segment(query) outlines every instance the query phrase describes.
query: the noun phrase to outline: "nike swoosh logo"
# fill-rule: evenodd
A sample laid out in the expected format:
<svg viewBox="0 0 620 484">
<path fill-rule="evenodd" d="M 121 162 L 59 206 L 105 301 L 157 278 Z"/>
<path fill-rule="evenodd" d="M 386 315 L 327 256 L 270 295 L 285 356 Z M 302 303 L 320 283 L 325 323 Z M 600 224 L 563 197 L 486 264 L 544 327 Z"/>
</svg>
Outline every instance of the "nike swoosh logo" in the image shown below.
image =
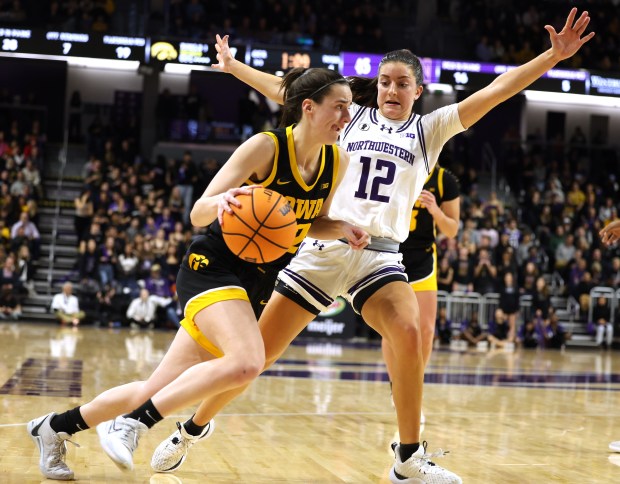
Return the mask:
<svg viewBox="0 0 620 484">
<path fill-rule="evenodd" d="M 45 421 L 50 416 L 47 416 L 36 426 L 32 429 L 31 434 L 34 436 L 38 436 L 38 431 L 39 429 Z"/>
<path fill-rule="evenodd" d="M 291 180 L 286 180 L 278 179 L 276 183 L 278 184 L 276 185 L 283 185 L 291 183 Z"/>
<path fill-rule="evenodd" d="M 265 306 L 268 302 L 269 301 L 261 300 L 259 303 L 260 305 Z"/>
</svg>

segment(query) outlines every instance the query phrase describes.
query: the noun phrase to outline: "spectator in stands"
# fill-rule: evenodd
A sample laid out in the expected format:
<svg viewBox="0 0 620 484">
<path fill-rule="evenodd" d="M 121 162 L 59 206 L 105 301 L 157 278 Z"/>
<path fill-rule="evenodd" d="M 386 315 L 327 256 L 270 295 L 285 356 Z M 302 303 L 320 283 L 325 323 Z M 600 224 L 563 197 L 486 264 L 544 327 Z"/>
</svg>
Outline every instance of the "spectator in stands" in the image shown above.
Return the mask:
<svg viewBox="0 0 620 484">
<path fill-rule="evenodd" d="M 20 318 L 22 314 L 22 307 L 20 303 L 20 299 L 10 285 L 2 284 L 0 287 L 0 320 L 5 319 L 13 319 L 15 320 Z"/>
<path fill-rule="evenodd" d="M 515 335 L 512 340 L 510 337 L 510 326 L 507 318 L 504 312 L 500 308 L 496 308 L 494 315 L 494 318 L 489 322 L 488 329 L 488 339 L 491 345 L 491 348 L 495 347 L 504 348 L 509 348 L 515 343 Z"/>
<path fill-rule="evenodd" d="M 438 287 L 438 291 L 450 292 L 452 288 L 453 279 L 454 275 L 454 270 L 451 266 L 448 258 L 449 257 L 445 256 L 441 258 L 438 269 L 437 279 Z"/>
<path fill-rule="evenodd" d="M 57 319 L 60 323 L 62 325 L 70 323 L 76 326 L 86 317 L 85 312 L 80 310 L 78 298 L 72 294 L 73 284 L 68 281 L 63 284 L 61 293 L 54 295 L 51 305 L 51 309 L 55 314 Z"/>
<path fill-rule="evenodd" d="M 122 252 L 118 257 L 116 269 L 117 281 L 123 290 L 123 292 L 127 292 L 133 296 L 131 297 L 136 297 L 139 291 L 138 280 L 138 276 L 139 260 L 136 254 L 134 244 L 130 242 L 126 242 Z"/>
<path fill-rule="evenodd" d="M 469 345 L 476 346 L 480 342 L 488 340 L 488 333 L 484 331 L 480 325 L 477 312 L 473 312 L 470 318 L 464 322 L 464 328 L 461 333 L 460 339 L 467 341 Z"/>
<path fill-rule="evenodd" d="M 191 209 L 193 205 L 193 187 L 197 180 L 197 171 L 190 151 L 185 151 L 181 160 L 176 167 L 172 184 L 178 186 L 183 203 L 184 208 L 182 216 L 182 220 L 186 225 L 189 224 L 189 217 Z"/>
<path fill-rule="evenodd" d="M 571 333 L 566 331 L 563 326 L 559 321 L 559 318 L 554 308 L 552 306 L 549 311 L 549 322 L 544 326 L 543 333 L 545 345 L 546 348 L 563 349 L 567 341 L 573 337 Z"/>
<path fill-rule="evenodd" d="M 461 247 L 458 251 L 458 259 L 454 262 L 452 266 L 454 274 L 453 279 L 452 290 L 464 292 L 473 291 L 473 264 L 467 248 Z"/>
<path fill-rule="evenodd" d="M 616 289 L 620 287 L 620 257 L 614 257 L 612 260 L 608 270 L 605 275 L 605 285 L 612 287 Z"/>
<path fill-rule="evenodd" d="M 173 303 L 172 298 L 159 296 L 151 294 L 147 289 L 141 289 L 139 297 L 132 300 L 127 310 L 126 315 L 132 328 L 146 327 L 152 330 L 155 326 L 157 307 L 167 308 Z"/>
<path fill-rule="evenodd" d="M 98 271 L 99 275 L 98 279 L 102 286 L 111 285 L 115 276 L 114 271 L 118 261 L 115 244 L 116 244 L 116 238 L 109 236 L 107 236 L 103 245 L 99 248 L 98 255 L 99 258 L 98 263 Z"/>
<path fill-rule="evenodd" d="M 532 262 L 527 262 L 522 270 L 518 271 L 518 285 L 520 294 L 534 295 L 536 289 L 536 282 L 538 278 L 540 273 L 536 265 Z"/>
<path fill-rule="evenodd" d="M 496 291 L 496 285 L 495 283 L 497 275 L 497 269 L 491 259 L 491 255 L 488 249 L 483 248 L 479 250 L 477 264 L 473 271 L 473 286 L 475 291 L 481 294 L 491 293 Z"/>
<path fill-rule="evenodd" d="M 34 269 L 31 259 L 30 252 L 28 245 L 24 244 L 17 249 L 16 270 L 18 277 L 20 286 L 26 290 L 30 296 L 36 295 L 33 279 Z"/>
<path fill-rule="evenodd" d="M 538 323 L 531 319 L 527 319 L 520 329 L 517 341 L 525 348 L 537 348 L 540 342 L 541 336 Z"/>
<path fill-rule="evenodd" d="M 161 265 L 156 263 L 150 268 L 150 277 L 146 278 L 144 282 L 144 288 L 148 290 L 149 294 L 163 298 L 170 299 L 169 304 L 165 307 L 167 319 L 177 327 L 180 327 L 180 319 L 176 311 L 176 303 L 173 299 L 173 295 L 170 281 L 162 276 Z"/>
<path fill-rule="evenodd" d="M 19 221 L 14 224 L 11 228 L 11 237 L 13 238 L 17 236 L 20 228 L 23 228 L 23 235 L 27 238 L 29 247 L 34 260 L 38 259 L 40 251 L 40 234 L 35 224 L 31 222 L 28 213 L 22 212 L 19 217 Z"/>
<path fill-rule="evenodd" d="M 531 308 L 535 319 L 547 324 L 549 316 L 549 310 L 551 306 L 549 288 L 545 279 L 543 276 L 539 276 L 536 281 L 536 289 L 532 296 L 532 304 Z"/>
<path fill-rule="evenodd" d="M 597 346 L 611 349 L 613 341 L 614 329 L 613 323 L 611 320 L 611 309 L 609 305 L 608 298 L 601 296 L 597 298 L 596 304 L 593 308 L 592 313 L 592 321 L 596 334 L 596 339 L 595 339 Z"/>
<path fill-rule="evenodd" d="M 120 302 L 116 296 L 117 293 L 114 284 L 107 284 L 102 286 L 100 290 L 96 292 L 95 317 L 95 324 L 98 325 L 104 324 L 110 327 L 120 327 L 122 317 L 119 316 Z"/>
<path fill-rule="evenodd" d="M 100 277 L 99 274 L 99 252 L 96 240 L 92 237 L 91 239 L 83 240 L 78 249 L 78 259 L 77 263 L 79 276 L 82 281 L 87 279 L 99 281 Z"/>
<path fill-rule="evenodd" d="M 447 318 L 447 310 L 445 306 L 439 307 L 435 328 L 435 334 L 434 341 L 439 344 L 444 345 L 449 345 L 452 337 L 452 321 Z"/>
<path fill-rule="evenodd" d="M 503 278 L 501 288 L 499 293 L 500 295 L 498 307 L 505 315 L 507 319 L 509 327 L 508 340 L 514 342 L 516 334 L 516 323 L 520 308 L 519 303 L 519 292 L 514 275 L 510 272 L 505 272 Z"/>
</svg>

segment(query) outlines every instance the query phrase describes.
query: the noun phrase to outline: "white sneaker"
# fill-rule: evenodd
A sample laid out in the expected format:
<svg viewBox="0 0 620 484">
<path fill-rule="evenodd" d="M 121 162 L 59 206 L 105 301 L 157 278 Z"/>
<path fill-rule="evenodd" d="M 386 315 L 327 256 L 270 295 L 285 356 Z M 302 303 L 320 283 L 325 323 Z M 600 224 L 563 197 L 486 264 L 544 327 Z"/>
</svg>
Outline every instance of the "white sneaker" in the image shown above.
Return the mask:
<svg viewBox="0 0 620 484">
<path fill-rule="evenodd" d="M 97 425 L 97 432 L 99 436 L 101 446 L 106 453 L 121 470 L 133 470 L 133 453 L 137 447 L 139 439 L 148 429 L 146 425 L 135 419 L 120 416 L 112 420 Z"/>
<path fill-rule="evenodd" d="M 614 441 L 609 444 L 609 449 L 614 452 L 620 452 L 620 441 Z"/>
<path fill-rule="evenodd" d="M 176 423 L 178 430 L 176 431 L 165 440 L 159 444 L 153 454 L 151 462 L 151 467 L 158 472 L 174 472 L 182 465 L 186 458 L 190 448 L 201 439 L 207 438 L 213 433 L 215 426 L 213 418 L 206 426 L 201 434 L 197 436 L 193 436 L 187 433 L 183 425 L 178 422 Z"/>
<path fill-rule="evenodd" d="M 440 484 L 462 484 L 461 478 L 455 474 L 433 463 L 430 459 L 434 457 L 444 456 L 444 452 L 440 450 L 436 453 L 432 454 L 426 454 L 427 443 L 423 442 L 415 453 L 408 459 L 404 462 L 401 461 L 399 449 L 399 445 L 394 446 L 395 462 L 390 471 L 389 477 L 391 483 L 398 484 L 412 484 L 417 483 Z"/>
<path fill-rule="evenodd" d="M 73 471 L 65 464 L 66 452 L 66 441 L 70 438 L 70 434 L 63 432 L 58 433 L 53 430 L 50 425 L 51 418 L 57 414 L 52 412 L 46 415 L 30 421 L 27 425 L 28 433 L 39 449 L 40 453 L 39 467 L 41 472 L 46 478 L 58 480 L 73 480 L 74 476 Z"/>
</svg>

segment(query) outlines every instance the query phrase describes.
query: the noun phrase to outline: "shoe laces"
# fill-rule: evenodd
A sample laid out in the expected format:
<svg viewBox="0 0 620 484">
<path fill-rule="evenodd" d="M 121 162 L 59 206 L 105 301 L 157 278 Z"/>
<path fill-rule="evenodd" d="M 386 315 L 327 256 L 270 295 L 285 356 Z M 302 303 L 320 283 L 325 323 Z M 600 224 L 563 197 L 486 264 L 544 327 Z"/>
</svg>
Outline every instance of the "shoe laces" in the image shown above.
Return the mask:
<svg viewBox="0 0 620 484">
<path fill-rule="evenodd" d="M 69 470 L 65 462 L 67 451 L 66 443 L 69 442 L 75 446 L 80 448 L 80 445 L 73 441 L 68 438 L 63 438 L 57 435 L 54 442 L 54 447 L 48 460 L 48 465 L 51 467 L 58 467 Z"/>
<path fill-rule="evenodd" d="M 416 459 L 423 460 L 427 464 L 431 466 L 435 466 L 436 464 L 430 460 L 437 457 L 444 457 L 450 452 L 444 450 L 440 448 L 436 451 L 432 453 L 427 453 L 427 448 L 428 444 L 427 441 L 424 441 L 420 444 L 424 450 L 424 454 L 420 456 L 416 456 L 414 455 Z M 393 442 L 391 445 L 393 451 L 396 453 L 396 449 L 398 445 L 397 442 Z"/>
<path fill-rule="evenodd" d="M 123 428 L 121 430 L 120 434 L 120 438 L 124 445 L 133 453 L 137 447 L 139 438 L 139 433 L 133 424 L 123 419 L 120 424 Z"/>
</svg>

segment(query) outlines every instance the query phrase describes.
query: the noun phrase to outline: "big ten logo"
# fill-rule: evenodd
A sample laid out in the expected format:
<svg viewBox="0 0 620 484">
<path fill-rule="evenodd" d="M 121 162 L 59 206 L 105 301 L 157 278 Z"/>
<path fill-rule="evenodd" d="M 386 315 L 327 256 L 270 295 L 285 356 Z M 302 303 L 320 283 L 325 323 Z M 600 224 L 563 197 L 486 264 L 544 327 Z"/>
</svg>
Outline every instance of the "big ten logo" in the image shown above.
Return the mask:
<svg viewBox="0 0 620 484">
<path fill-rule="evenodd" d="M 287 214 L 293 210 L 290 204 L 291 203 L 287 201 L 287 203 L 282 206 L 279 210 L 279 211 L 282 216 L 286 216 Z"/>
<path fill-rule="evenodd" d="M 188 266 L 193 270 L 197 271 L 205 268 L 209 265 L 209 260 L 203 255 L 192 253 L 188 259 Z"/>
<path fill-rule="evenodd" d="M 311 59 L 308 53 L 300 53 L 298 52 L 294 53 L 282 52 L 282 69 L 296 68 L 298 67 L 309 68 L 311 64 Z"/>
<path fill-rule="evenodd" d="M 178 52 L 173 46 L 173 45 L 167 42 L 155 42 L 151 47 L 151 56 L 154 57 L 159 61 L 174 60 L 178 57 Z"/>
</svg>

